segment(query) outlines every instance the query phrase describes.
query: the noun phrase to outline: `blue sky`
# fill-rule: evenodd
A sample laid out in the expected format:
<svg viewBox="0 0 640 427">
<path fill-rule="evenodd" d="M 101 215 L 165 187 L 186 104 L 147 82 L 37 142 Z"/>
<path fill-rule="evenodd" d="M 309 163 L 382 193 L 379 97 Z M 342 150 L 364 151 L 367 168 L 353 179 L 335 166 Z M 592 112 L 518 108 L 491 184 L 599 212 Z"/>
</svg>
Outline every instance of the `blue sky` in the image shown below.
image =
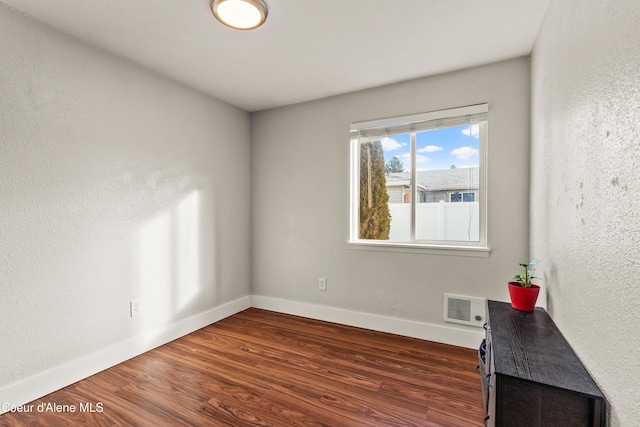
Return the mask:
<svg viewBox="0 0 640 427">
<path fill-rule="evenodd" d="M 416 136 L 416 164 L 417 170 L 449 169 L 453 164 L 458 168 L 475 166 L 479 165 L 479 151 L 478 124 L 470 126 L 463 126 L 420 132 Z M 406 172 L 410 170 L 410 134 L 402 134 L 382 138 L 381 141 L 384 149 L 385 163 L 395 156 L 403 162 Z"/>
</svg>

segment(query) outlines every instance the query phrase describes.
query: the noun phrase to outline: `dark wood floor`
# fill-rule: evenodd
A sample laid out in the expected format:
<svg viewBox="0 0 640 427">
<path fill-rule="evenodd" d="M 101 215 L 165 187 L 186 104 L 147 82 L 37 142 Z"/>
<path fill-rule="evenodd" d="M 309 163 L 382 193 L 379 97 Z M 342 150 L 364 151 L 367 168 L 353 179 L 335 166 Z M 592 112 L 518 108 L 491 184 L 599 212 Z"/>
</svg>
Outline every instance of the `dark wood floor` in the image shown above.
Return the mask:
<svg viewBox="0 0 640 427">
<path fill-rule="evenodd" d="M 33 413 L 8 413 L 0 416 L 0 426 L 56 426 L 73 425 L 118 426 L 403 426 L 482 426 L 484 418 L 479 376 L 476 372 L 477 354 L 472 350 L 254 309 L 244 311 L 35 401 Z M 38 412 L 38 404 L 68 405 L 65 412 Z"/>
</svg>

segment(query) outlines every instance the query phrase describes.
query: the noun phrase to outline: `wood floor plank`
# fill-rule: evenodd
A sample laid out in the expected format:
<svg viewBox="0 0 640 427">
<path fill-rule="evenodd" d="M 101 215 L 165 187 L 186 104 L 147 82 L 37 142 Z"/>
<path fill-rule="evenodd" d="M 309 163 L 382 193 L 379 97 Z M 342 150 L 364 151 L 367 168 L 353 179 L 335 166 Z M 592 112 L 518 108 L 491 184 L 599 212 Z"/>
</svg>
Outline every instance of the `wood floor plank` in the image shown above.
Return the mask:
<svg viewBox="0 0 640 427">
<path fill-rule="evenodd" d="M 378 426 L 481 427 L 484 418 L 479 376 L 475 371 L 478 355 L 472 350 L 256 309 L 248 309 L 33 402 L 34 408 L 41 404 L 75 405 L 76 411 L 9 413 L 0 416 L 0 426 L 63 426 L 67 425 L 114 426 L 323 426 Z M 100 404 L 101 411 L 91 412 L 87 410 L 89 404 Z M 84 410 L 77 408 L 82 402 Z"/>
</svg>

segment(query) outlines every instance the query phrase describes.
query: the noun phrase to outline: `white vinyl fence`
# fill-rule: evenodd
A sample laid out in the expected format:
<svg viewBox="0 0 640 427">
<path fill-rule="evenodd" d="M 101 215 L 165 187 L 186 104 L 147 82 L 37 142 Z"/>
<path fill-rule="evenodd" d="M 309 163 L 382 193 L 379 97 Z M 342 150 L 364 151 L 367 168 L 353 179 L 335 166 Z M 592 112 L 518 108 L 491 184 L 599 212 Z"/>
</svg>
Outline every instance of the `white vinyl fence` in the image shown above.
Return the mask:
<svg viewBox="0 0 640 427">
<path fill-rule="evenodd" d="M 416 208 L 416 238 L 420 240 L 442 240 L 479 241 L 479 202 L 447 202 L 441 201 L 437 203 L 417 203 Z M 410 240 L 410 204 L 402 204 L 390 203 L 389 207 L 391 215 L 391 224 L 389 240 L 396 241 L 405 241 Z"/>
</svg>

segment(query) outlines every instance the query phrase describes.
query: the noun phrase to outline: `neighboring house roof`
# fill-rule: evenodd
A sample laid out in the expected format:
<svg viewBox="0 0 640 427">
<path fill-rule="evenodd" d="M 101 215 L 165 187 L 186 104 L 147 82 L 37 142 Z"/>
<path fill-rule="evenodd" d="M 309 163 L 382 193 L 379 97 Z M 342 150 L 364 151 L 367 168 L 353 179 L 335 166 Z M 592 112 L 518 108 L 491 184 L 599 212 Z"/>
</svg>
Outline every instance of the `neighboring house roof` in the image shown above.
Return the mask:
<svg viewBox="0 0 640 427">
<path fill-rule="evenodd" d="M 405 187 L 410 187 L 410 178 L 409 173 L 391 173 L 385 175 L 386 181 L 386 187 L 396 187 L 400 186 Z M 418 188 L 425 190 L 424 186 L 418 183 Z"/>
<path fill-rule="evenodd" d="M 388 173 L 390 174 L 385 174 L 386 184 L 388 186 L 410 185 L 410 178 L 408 173 Z"/>
<path fill-rule="evenodd" d="M 417 171 L 416 174 L 418 185 L 425 188 L 429 191 L 467 189 L 478 188 L 479 184 L 479 167 L 463 168 L 423 171 Z M 410 175 L 409 171 L 399 173 L 390 173 L 386 175 L 387 186 L 409 185 Z"/>
</svg>

